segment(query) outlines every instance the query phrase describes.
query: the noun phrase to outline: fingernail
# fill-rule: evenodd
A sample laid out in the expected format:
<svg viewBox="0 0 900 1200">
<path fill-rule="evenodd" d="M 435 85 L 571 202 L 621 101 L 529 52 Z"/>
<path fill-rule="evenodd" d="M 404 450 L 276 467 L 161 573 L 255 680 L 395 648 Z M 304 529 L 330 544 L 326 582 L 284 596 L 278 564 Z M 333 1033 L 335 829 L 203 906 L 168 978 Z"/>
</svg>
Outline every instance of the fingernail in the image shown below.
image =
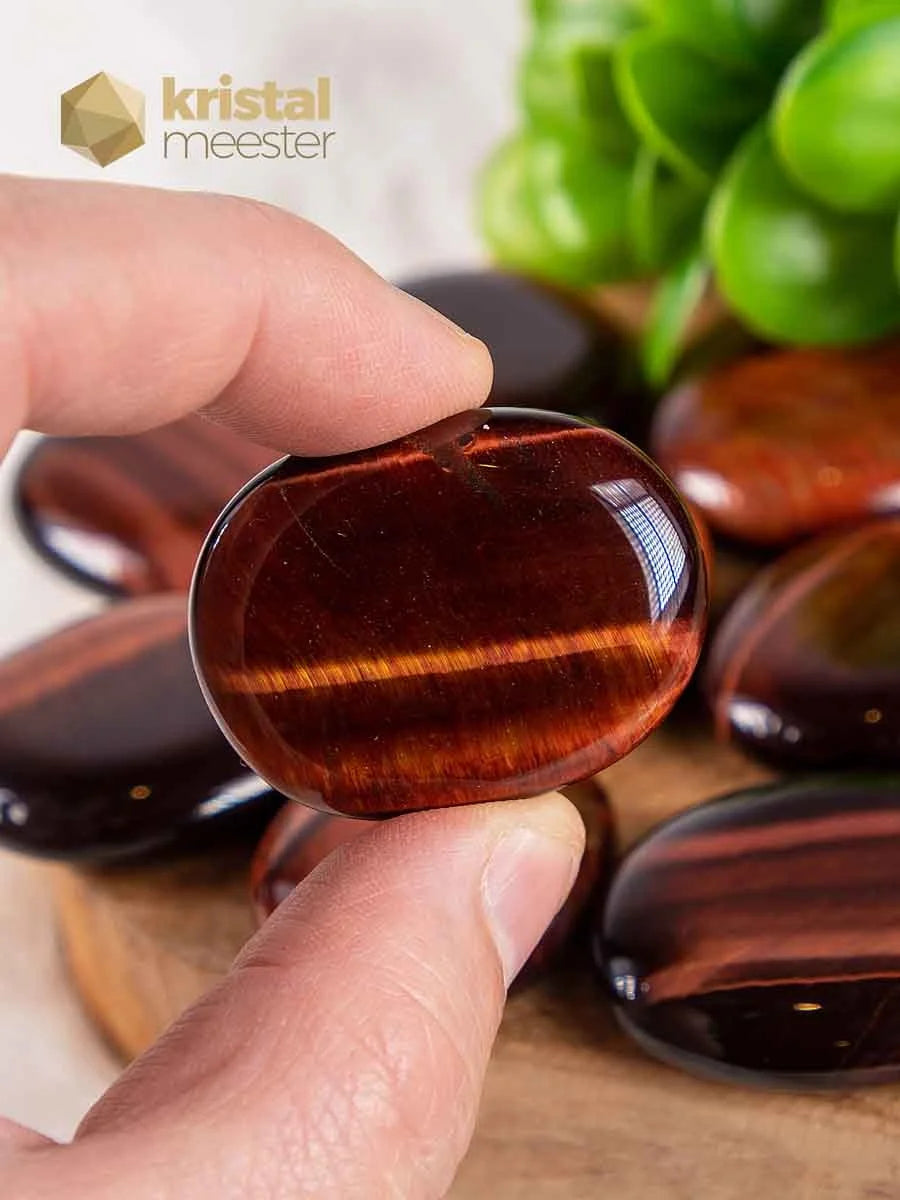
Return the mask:
<svg viewBox="0 0 900 1200">
<path fill-rule="evenodd" d="M 482 896 L 488 924 L 502 964 L 506 986 L 510 984 L 525 963 L 568 895 L 576 876 L 581 857 L 576 847 L 566 841 L 541 834 L 529 828 L 520 827 L 509 832 L 496 845 L 487 863 L 482 881 Z"/>
</svg>

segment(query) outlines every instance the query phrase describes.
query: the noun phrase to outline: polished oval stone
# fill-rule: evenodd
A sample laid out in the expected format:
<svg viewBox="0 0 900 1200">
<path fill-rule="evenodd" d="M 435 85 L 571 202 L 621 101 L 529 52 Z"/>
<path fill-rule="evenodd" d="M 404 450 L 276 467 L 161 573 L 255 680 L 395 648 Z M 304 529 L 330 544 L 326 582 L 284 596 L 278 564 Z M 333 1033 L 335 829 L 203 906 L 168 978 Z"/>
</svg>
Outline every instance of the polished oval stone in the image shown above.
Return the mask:
<svg viewBox="0 0 900 1200">
<path fill-rule="evenodd" d="M 599 961 L 623 1025 L 648 1051 L 689 1070 L 767 1086 L 838 1087 L 900 1079 L 900 776 L 849 776 L 790 782 L 735 794 L 689 811 L 658 827 L 627 856 L 612 882 L 596 944 Z"/>
<path fill-rule="evenodd" d="M 211 422 L 193 417 L 141 434 L 120 437 L 46 438 L 38 442 L 19 468 L 14 487 L 14 503 L 20 526 L 31 544 L 56 567 L 97 589 L 116 594 L 135 595 L 187 589 L 203 538 L 224 506 L 245 482 L 278 456 Z"/>
<path fill-rule="evenodd" d="M 264 783 L 247 773 L 210 716 L 193 673 L 188 644 L 185 596 L 169 596 L 129 601 L 23 649 L 0 662 L 0 844 L 14 850 L 66 859 L 110 859 L 237 834 L 253 838 L 282 801 Z"/>
<path fill-rule="evenodd" d="M 290 802 L 277 815 L 259 845 L 251 865 L 250 882 L 254 911 L 260 925 L 290 895 L 294 888 L 334 850 L 357 837 L 371 827 L 367 822 L 324 813 Z M 587 780 L 562 789 L 583 816 L 586 833 L 585 852 L 570 895 L 519 974 L 516 984 L 530 983 L 558 963 L 573 942 L 583 919 L 608 879 L 613 859 L 614 845 L 612 812 L 604 791 L 596 780 Z"/>
<path fill-rule="evenodd" d="M 750 356 L 679 387 L 661 402 L 656 414 L 651 439 L 654 455 L 685 495 L 719 531 L 758 544 L 782 544 L 853 519 L 900 510 L 900 340 L 859 350 L 797 349 Z"/>
<path fill-rule="evenodd" d="M 488 346 L 494 363 L 494 381 L 488 404 L 553 410 L 593 419 L 620 429 L 637 416 L 633 374 L 624 335 L 578 294 L 547 286 L 525 276 L 487 269 L 428 276 L 404 282 L 401 288 L 439 311 Z"/>
<path fill-rule="evenodd" d="M 694 669 L 706 618 L 705 576 L 694 529 L 672 487 L 651 462 L 617 435 L 561 415 L 502 408 L 466 413 L 380 448 L 329 459 L 288 459 L 268 470 L 228 508 L 212 532 L 199 562 L 192 598 L 192 639 L 196 665 L 212 709 L 244 760 L 277 789 L 316 808 L 367 816 L 537 794 L 595 773 L 633 748 L 667 713 Z"/>
<path fill-rule="evenodd" d="M 784 766 L 900 765 L 900 518 L 887 518 L 841 534 L 828 535 L 797 548 L 758 575 L 729 610 L 712 641 L 704 679 L 720 738 L 732 737 L 767 759 Z"/>
</svg>

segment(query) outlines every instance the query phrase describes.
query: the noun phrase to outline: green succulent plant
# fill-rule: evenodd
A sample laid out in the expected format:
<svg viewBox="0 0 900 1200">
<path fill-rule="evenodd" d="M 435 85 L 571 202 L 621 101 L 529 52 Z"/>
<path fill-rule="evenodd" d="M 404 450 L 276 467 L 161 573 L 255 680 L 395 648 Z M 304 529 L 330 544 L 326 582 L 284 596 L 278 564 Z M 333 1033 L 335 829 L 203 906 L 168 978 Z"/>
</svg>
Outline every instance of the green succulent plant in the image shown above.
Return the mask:
<svg viewBox="0 0 900 1200">
<path fill-rule="evenodd" d="M 830 345 L 866 342 L 900 328 L 900 0 L 531 0 L 532 33 L 519 70 L 522 129 L 497 150 L 482 175 L 479 199 L 482 228 L 497 262 L 553 281 L 582 286 L 646 277 L 659 280 L 642 351 L 647 375 L 659 383 L 671 372 L 692 313 L 711 277 L 729 306 L 750 329 L 773 341 Z"/>
</svg>

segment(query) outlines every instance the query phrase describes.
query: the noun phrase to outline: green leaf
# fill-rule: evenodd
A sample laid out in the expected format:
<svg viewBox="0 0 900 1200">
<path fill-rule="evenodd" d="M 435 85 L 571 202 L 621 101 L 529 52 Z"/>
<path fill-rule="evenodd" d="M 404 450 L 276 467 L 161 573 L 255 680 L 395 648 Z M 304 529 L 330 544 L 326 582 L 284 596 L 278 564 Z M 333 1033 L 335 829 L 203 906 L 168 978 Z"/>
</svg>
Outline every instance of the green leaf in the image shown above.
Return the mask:
<svg viewBox="0 0 900 1200">
<path fill-rule="evenodd" d="M 778 92 L 774 118 L 775 140 L 783 162 L 799 184 L 823 202 L 845 212 L 892 212 L 900 201 L 900 16 L 872 24 L 864 24 L 828 34 L 812 42 L 791 66 Z"/>
<path fill-rule="evenodd" d="M 646 381 L 655 387 L 661 387 L 667 383 L 684 348 L 685 336 L 692 317 L 709 283 L 711 271 L 705 253 L 696 245 L 661 281 L 655 294 L 647 324 L 642 337 L 640 357 Z"/>
<path fill-rule="evenodd" d="M 829 26 L 836 31 L 845 30 L 887 19 L 900 14 L 900 0 L 831 0 L 827 14 Z"/>
<path fill-rule="evenodd" d="M 739 15 L 736 0 L 648 0 L 648 7 L 656 26 L 678 42 L 725 66 L 747 68 L 755 65 L 755 57 Z"/>
<path fill-rule="evenodd" d="M 638 269 L 647 273 L 655 273 L 665 268 L 683 254 L 685 247 L 695 242 L 701 226 L 708 193 L 689 184 L 673 173 L 661 159 L 644 146 L 638 153 L 633 170 L 629 206 L 629 223 Z"/>
<path fill-rule="evenodd" d="M 522 134 L 509 138 L 496 149 L 482 172 L 478 196 L 479 222 L 484 238 L 497 262 L 512 269 L 549 277 L 554 277 L 557 256 L 551 241 L 538 218 L 530 190 L 528 171 L 532 139 Z"/>
<path fill-rule="evenodd" d="M 630 167 L 599 157 L 593 147 L 561 141 L 526 132 L 501 145 L 483 172 L 480 193 L 480 223 L 488 244 L 500 265 L 577 286 L 630 277 L 635 271 L 627 220 Z"/>
<path fill-rule="evenodd" d="M 768 105 L 768 90 L 735 76 L 668 35 L 652 30 L 641 30 L 625 39 L 617 50 L 614 77 L 624 109 L 646 144 L 668 163 L 676 173 L 700 187 L 710 185 L 743 132 L 756 121 Z"/>
<path fill-rule="evenodd" d="M 801 48 L 819 29 L 822 19 L 823 0 L 735 0 L 740 19 L 759 62 L 765 67 L 779 72 Z"/>
<path fill-rule="evenodd" d="M 534 143 L 529 168 L 529 182 L 540 222 L 549 235 L 558 257 L 558 278 L 577 285 L 612 281 L 634 276 L 635 267 L 628 225 L 628 207 L 631 172 L 630 165 L 603 159 L 592 147 L 541 138 Z"/>
<path fill-rule="evenodd" d="M 537 22 L 553 21 L 561 19 L 604 25 L 609 29 L 624 32 L 643 19 L 644 0 L 531 0 L 532 15 Z"/>
<path fill-rule="evenodd" d="M 836 214 L 800 190 L 786 174 L 775 153 L 767 130 L 761 126 L 747 137 L 721 179 L 712 200 L 707 223 L 707 240 L 721 293 L 736 312 L 755 330 L 769 339 L 810 344 L 842 344 L 875 339 L 900 325 L 900 294 L 892 267 L 893 217 L 866 218 Z"/>
<path fill-rule="evenodd" d="M 713 61 L 733 70 L 755 73 L 762 69 L 777 72 L 815 30 L 821 13 L 821 0 L 647 0 L 656 25 L 681 43 L 694 49 Z"/>
<path fill-rule="evenodd" d="M 529 123 L 536 129 L 595 143 L 602 153 L 620 157 L 633 157 L 636 143 L 635 135 L 619 103 L 612 77 L 612 50 L 623 29 L 601 22 L 564 19 L 548 22 L 538 28 L 521 62 L 519 80 L 523 107 Z"/>
</svg>

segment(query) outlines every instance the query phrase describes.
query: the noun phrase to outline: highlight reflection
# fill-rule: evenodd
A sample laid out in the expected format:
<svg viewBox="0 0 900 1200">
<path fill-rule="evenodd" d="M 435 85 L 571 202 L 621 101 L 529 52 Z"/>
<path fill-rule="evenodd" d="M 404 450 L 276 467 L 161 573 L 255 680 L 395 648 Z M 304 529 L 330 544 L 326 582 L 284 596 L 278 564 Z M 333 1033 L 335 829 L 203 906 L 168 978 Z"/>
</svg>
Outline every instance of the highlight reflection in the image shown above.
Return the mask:
<svg viewBox="0 0 900 1200">
<path fill-rule="evenodd" d="M 592 485 L 591 489 L 617 523 L 633 548 L 645 578 L 651 619 L 671 621 L 676 614 L 688 587 L 689 575 L 686 550 L 677 526 L 663 507 L 636 479 L 619 479 Z"/>
</svg>

